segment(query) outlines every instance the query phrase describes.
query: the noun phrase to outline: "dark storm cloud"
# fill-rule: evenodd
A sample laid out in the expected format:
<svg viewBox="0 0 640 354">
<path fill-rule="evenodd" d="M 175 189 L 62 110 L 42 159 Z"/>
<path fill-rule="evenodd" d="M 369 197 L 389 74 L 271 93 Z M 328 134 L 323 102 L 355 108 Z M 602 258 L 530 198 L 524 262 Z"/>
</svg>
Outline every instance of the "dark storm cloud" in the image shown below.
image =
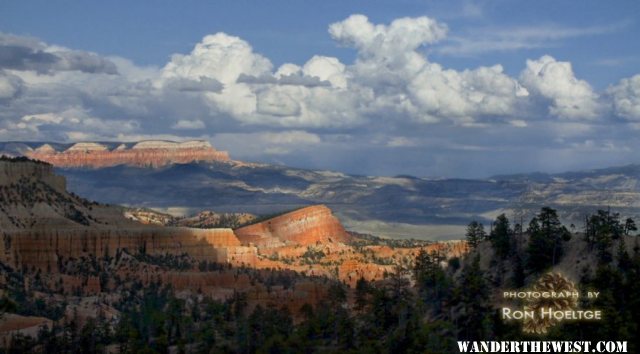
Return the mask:
<svg viewBox="0 0 640 354">
<path fill-rule="evenodd" d="M 0 69 L 0 104 L 7 103 L 14 99 L 18 97 L 22 94 L 24 87 L 24 81 L 19 77 L 6 72 Z"/>
<path fill-rule="evenodd" d="M 51 69 L 60 59 L 60 58 L 52 54 L 37 50 L 28 47 L 15 45 L 0 45 L 0 68 L 25 71 L 23 70 L 32 70 L 41 73 L 48 73 Z"/>
<path fill-rule="evenodd" d="M 49 49 L 43 44 L 31 38 L 25 37 L 19 37 L 0 33 L 0 69 L 24 71 L 30 70 L 42 74 L 49 74 L 56 71 L 79 71 L 89 73 L 94 73 L 117 74 L 117 69 L 114 63 L 93 53 L 81 51 L 70 50 L 59 48 Z"/>
<path fill-rule="evenodd" d="M 114 63 L 95 54 L 79 51 L 62 51 L 54 53 L 60 60 L 53 66 L 53 70 L 82 71 L 80 72 L 91 73 L 119 74 Z"/>
<path fill-rule="evenodd" d="M 169 80 L 165 83 L 165 87 L 172 90 L 187 92 L 198 92 L 203 91 L 214 92 L 218 92 L 222 90 L 223 86 L 219 81 L 211 78 L 204 77 L 200 77 L 199 80 L 193 80 L 185 78 L 174 78 Z"/>
<path fill-rule="evenodd" d="M 332 86 L 330 82 L 325 80 L 321 80 L 317 77 L 296 75 L 296 74 L 285 75 L 278 78 L 270 75 L 256 76 L 241 74 L 237 80 L 238 83 L 255 84 L 283 85 L 300 86 L 311 88 L 312 87 L 327 87 Z"/>
</svg>

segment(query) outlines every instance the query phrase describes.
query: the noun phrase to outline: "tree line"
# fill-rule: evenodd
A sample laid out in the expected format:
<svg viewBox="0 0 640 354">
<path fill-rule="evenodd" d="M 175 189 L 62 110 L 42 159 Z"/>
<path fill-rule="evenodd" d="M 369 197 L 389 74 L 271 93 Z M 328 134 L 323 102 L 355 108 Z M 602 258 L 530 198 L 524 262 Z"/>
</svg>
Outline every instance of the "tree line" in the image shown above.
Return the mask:
<svg viewBox="0 0 640 354">
<path fill-rule="evenodd" d="M 43 329 L 37 338 L 17 337 L 8 352 L 59 352 L 88 353 L 112 351 L 130 353 L 166 353 L 170 352 L 214 353 L 457 353 L 456 340 L 532 340 L 536 338 L 522 333 L 518 324 L 503 322 L 490 296 L 499 289 L 525 287 L 540 275 L 563 261 L 570 252 L 569 246 L 584 247 L 588 261 L 575 266 L 580 275 L 579 287 L 600 289 L 601 295 L 593 306 L 602 309 L 605 321 L 564 323 L 553 328 L 544 340 L 628 340 L 630 353 L 640 349 L 639 329 L 640 318 L 640 247 L 627 247 L 637 229 L 633 221 L 604 209 L 587 217 L 584 232 L 577 232 L 562 225 L 555 209 L 545 207 L 524 227 L 517 223 L 513 225 L 505 215 L 498 215 L 487 232 L 480 222 L 470 222 L 466 234 L 471 252 L 460 258 L 450 257 L 437 251 L 420 250 L 410 268 L 398 267 L 383 281 L 371 282 L 359 279 L 354 290 L 337 281 L 327 281 L 327 295 L 317 304 L 304 304 L 297 309 L 278 304 L 251 306 L 245 293 L 238 292 L 224 302 L 194 294 L 188 298 L 180 297 L 167 285 L 153 283 L 147 286 L 140 284 L 125 292 L 115 306 L 120 312 L 120 318 L 109 326 L 109 321 L 90 321 L 81 326 L 73 319 L 59 323 L 51 329 Z"/>
</svg>

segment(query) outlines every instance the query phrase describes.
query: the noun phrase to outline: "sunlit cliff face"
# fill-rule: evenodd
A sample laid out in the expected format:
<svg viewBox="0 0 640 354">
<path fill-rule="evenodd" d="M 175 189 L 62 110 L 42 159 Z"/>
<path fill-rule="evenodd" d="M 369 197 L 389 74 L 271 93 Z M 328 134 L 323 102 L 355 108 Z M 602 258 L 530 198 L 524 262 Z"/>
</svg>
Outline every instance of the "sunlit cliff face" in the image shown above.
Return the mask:
<svg viewBox="0 0 640 354">
<path fill-rule="evenodd" d="M 157 167 L 175 163 L 188 163 L 201 161 L 206 162 L 229 162 L 229 154 L 225 151 L 218 151 L 205 141 L 188 141 L 179 143 L 168 141 L 143 141 L 133 144 L 118 144 L 115 148 L 99 143 L 77 143 L 62 151 L 58 151 L 49 144 L 45 144 L 33 150 L 28 150 L 23 153 L 28 157 L 50 163 L 57 167 L 82 167 L 99 168 L 120 165 L 126 165 L 144 167 L 148 166 Z"/>
</svg>

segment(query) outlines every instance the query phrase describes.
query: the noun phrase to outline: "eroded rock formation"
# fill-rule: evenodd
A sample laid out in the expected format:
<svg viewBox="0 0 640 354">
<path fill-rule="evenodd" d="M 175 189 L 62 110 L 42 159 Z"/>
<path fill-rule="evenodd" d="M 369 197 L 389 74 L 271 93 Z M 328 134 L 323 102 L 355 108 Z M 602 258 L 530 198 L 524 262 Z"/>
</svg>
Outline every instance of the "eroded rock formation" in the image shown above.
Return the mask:
<svg viewBox="0 0 640 354">
<path fill-rule="evenodd" d="M 183 227 L 162 227 L 142 224 L 126 219 L 119 208 L 90 202 L 65 192 L 65 179 L 54 174 L 50 164 L 23 161 L 0 161 L 0 261 L 18 268 L 31 267 L 55 272 L 59 267 L 61 260 L 86 256 L 100 257 L 114 254 L 121 249 L 130 253 L 189 255 L 197 261 L 202 261 L 253 266 L 256 258 L 256 247 L 243 246 L 231 229 L 199 229 Z"/>
<path fill-rule="evenodd" d="M 189 267 L 199 264 L 224 263 L 261 269 L 277 269 L 294 271 L 300 274 L 336 278 L 353 286 L 358 279 L 381 280 L 399 264 L 410 264 L 420 250 L 439 251 L 448 257 L 458 256 L 466 252 L 466 244 L 462 242 L 419 244 L 397 247 L 364 243 L 346 232 L 339 221 L 326 206 L 320 205 L 303 208 L 235 230 L 228 228 L 198 228 L 167 226 L 167 220 L 157 220 L 153 211 L 121 208 L 93 203 L 66 192 L 64 178 L 54 175 L 51 165 L 26 161 L 0 161 L 0 261 L 19 269 L 27 268 L 58 272 L 67 260 L 112 257 L 123 252 L 134 257 L 187 257 L 196 262 Z M 174 285 L 184 281 L 198 288 L 208 287 L 208 275 L 190 275 L 182 280 L 177 274 L 169 281 Z M 84 279 L 83 289 L 91 293 L 99 293 L 101 289 L 96 279 Z M 210 221 L 221 215 L 212 213 L 199 215 L 196 221 Z M 98 148 L 92 145 L 82 145 L 83 149 Z M 163 272 L 153 271 L 165 278 Z"/>
<path fill-rule="evenodd" d="M 51 328 L 53 325 L 53 321 L 43 317 L 29 316 L 22 316 L 14 314 L 4 314 L 0 319 L 0 347 L 6 348 L 12 341 L 14 336 L 20 335 L 25 336 L 36 337 L 43 327 Z"/>
<path fill-rule="evenodd" d="M 240 228 L 236 230 L 236 234 L 243 244 L 254 244 L 260 247 L 270 247 L 277 246 L 284 243 L 292 243 L 302 245 L 310 245 L 320 243 L 345 242 L 350 238 L 338 219 L 334 216 L 329 208 L 323 205 L 317 205 L 303 208 L 276 217 L 262 222 Z"/>
<path fill-rule="evenodd" d="M 22 158 L 11 159 L 1 158 L 0 163 L 0 289 L 12 289 L 53 305 L 63 303 L 63 321 L 76 321 L 81 326 L 90 319 L 113 322 L 120 318 L 117 304 L 142 289 L 153 290 L 169 284 L 178 298 L 197 303 L 206 297 L 223 301 L 236 298 L 245 305 L 244 313 L 251 313 L 257 306 L 285 308 L 296 318 L 302 316 L 301 308 L 306 305 L 316 306 L 329 295 L 334 279 L 354 287 L 360 278 L 381 282 L 400 265 L 410 269 L 419 250 L 440 251 L 449 256 L 466 252 L 465 242 L 433 243 L 408 242 L 400 245 L 347 232 L 328 207 L 322 205 L 307 207 L 238 229 L 205 227 L 254 219 L 254 215 L 205 212 L 190 218 L 177 218 L 150 210 L 108 206 L 88 201 L 65 191 L 65 179 L 54 174 L 51 165 Z M 55 322 L 43 317 L 11 316 L 0 319 L 0 346 L 5 345 L 14 333 L 34 337 L 43 325 L 49 327 Z M 94 144 L 77 144 L 70 154 L 108 153 L 112 152 Z M 147 143 L 143 149 L 157 149 L 158 145 Z M 51 154 L 52 146 L 40 149 Z M 115 150 L 127 150 L 126 145 Z"/>
<path fill-rule="evenodd" d="M 5 232 L 0 243 L 0 260 L 8 264 L 31 267 L 51 271 L 57 271 L 61 260 L 93 255 L 98 257 L 112 256 L 120 250 L 135 254 L 140 253 L 155 255 L 172 254 L 176 255 L 187 254 L 197 261 L 203 261 L 251 266 L 255 265 L 256 253 L 255 247 L 242 246 L 231 229 L 204 229 L 139 227 L 127 229 L 113 229 L 101 228 L 93 230 L 83 229 L 52 230 L 34 231 L 30 230 L 10 232 Z"/>
<path fill-rule="evenodd" d="M 219 151 L 214 148 L 206 141 L 195 141 L 177 142 L 152 140 L 129 144 L 109 144 L 89 142 L 81 142 L 59 151 L 48 143 L 34 149 L 23 151 L 24 156 L 50 163 L 57 167 L 77 168 L 77 167 L 100 168 L 121 165 L 126 165 L 142 167 L 158 167 L 174 163 L 209 162 L 220 161 L 225 162 L 230 160 L 227 151 Z"/>
<path fill-rule="evenodd" d="M 30 178 L 41 181 L 59 191 L 65 191 L 66 187 L 66 182 L 64 177 L 53 174 L 53 168 L 50 164 L 29 162 L 27 161 L 0 161 L 0 186 L 7 186 L 17 182 L 23 178 Z"/>
</svg>

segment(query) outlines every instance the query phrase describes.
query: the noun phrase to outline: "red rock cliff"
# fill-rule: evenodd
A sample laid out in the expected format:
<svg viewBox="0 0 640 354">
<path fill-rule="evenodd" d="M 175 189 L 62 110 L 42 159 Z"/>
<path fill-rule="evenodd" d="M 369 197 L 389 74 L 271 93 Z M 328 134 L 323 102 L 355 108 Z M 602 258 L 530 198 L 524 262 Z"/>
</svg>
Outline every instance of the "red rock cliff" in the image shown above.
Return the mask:
<svg viewBox="0 0 640 354">
<path fill-rule="evenodd" d="M 253 243 L 261 247 L 267 247 L 288 242 L 296 243 L 302 245 L 316 244 L 318 242 L 346 242 L 349 237 L 338 219 L 334 216 L 329 208 L 323 205 L 317 205 L 304 208 L 255 224 L 237 229 L 235 233 L 243 244 Z"/>
<path fill-rule="evenodd" d="M 8 232 L 1 235 L 0 250 L 0 261 L 17 267 L 27 266 L 56 272 L 60 258 L 78 258 L 89 255 L 100 257 L 106 255 L 115 255 L 118 250 L 127 250 L 132 253 L 143 252 L 150 254 L 171 254 L 178 255 L 186 253 L 198 261 L 204 260 L 211 262 L 252 265 L 255 263 L 256 251 L 254 247 L 242 247 L 231 229 L 208 229 L 136 227 L 125 229 L 99 229 L 31 230 Z"/>
<path fill-rule="evenodd" d="M 173 163 L 187 163 L 199 161 L 211 162 L 216 161 L 229 161 L 229 154 L 225 151 L 218 151 L 205 141 L 189 141 L 180 143 L 167 141 L 143 141 L 130 146 L 123 144 L 111 149 L 106 145 L 98 143 L 78 143 L 62 151 L 58 151 L 48 144 L 44 144 L 36 149 L 24 152 L 27 157 L 48 162 L 58 167 L 83 167 L 98 168 L 114 166 L 122 164 L 143 167 L 158 167 Z"/>
</svg>

